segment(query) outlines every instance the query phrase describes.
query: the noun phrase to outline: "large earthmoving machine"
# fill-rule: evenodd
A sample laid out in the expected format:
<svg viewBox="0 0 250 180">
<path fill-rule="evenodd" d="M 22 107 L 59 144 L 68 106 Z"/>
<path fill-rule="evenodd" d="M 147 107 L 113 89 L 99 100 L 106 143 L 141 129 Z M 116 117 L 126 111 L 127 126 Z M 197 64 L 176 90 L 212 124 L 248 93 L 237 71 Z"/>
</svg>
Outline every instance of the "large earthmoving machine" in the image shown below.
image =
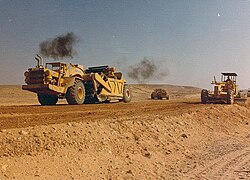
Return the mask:
<svg viewBox="0 0 250 180">
<path fill-rule="evenodd" d="M 166 90 L 162 89 L 155 89 L 151 94 L 151 99 L 162 99 L 160 100 L 164 99 L 169 100 L 169 96 Z"/>
<path fill-rule="evenodd" d="M 28 85 L 23 85 L 21 89 L 37 93 L 39 103 L 42 105 L 55 105 L 60 97 L 60 99 L 66 98 L 67 102 L 72 105 L 79 104 L 88 103 L 105 102 L 109 102 L 112 100 L 117 100 L 127 102 L 131 102 L 131 92 L 129 87 L 126 82 L 122 77 L 122 72 L 116 72 L 115 68 L 107 66 L 89 67 L 88 69 L 84 69 L 82 65 L 75 65 L 70 63 L 68 64 L 60 62 L 52 62 L 48 63 L 44 66 L 42 65 L 43 60 L 38 54 L 36 58 L 37 62 L 37 66 L 34 68 L 30 68 L 24 73 L 25 79 L 25 83 Z"/>
<path fill-rule="evenodd" d="M 229 104 L 233 104 L 235 100 L 236 101 L 241 102 L 246 102 L 247 100 L 247 96 L 246 98 L 245 94 L 241 94 L 238 90 L 238 85 L 236 84 L 236 80 L 237 74 L 235 73 L 222 73 L 221 76 L 221 81 L 217 81 L 215 77 L 211 84 L 215 85 L 214 86 L 214 90 L 213 92 L 209 92 L 207 89 L 203 89 L 201 92 L 201 102 L 204 104 L 209 103 L 220 102 Z"/>
</svg>

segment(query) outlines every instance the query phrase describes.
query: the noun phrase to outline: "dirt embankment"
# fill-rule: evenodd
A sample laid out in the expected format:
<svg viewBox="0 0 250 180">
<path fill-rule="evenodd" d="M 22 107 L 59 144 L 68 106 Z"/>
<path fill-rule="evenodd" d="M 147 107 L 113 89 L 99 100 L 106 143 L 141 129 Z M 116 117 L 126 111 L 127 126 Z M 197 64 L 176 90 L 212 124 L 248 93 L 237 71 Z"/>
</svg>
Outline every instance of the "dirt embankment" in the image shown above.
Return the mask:
<svg viewBox="0 0 250 180">
<path fill-rule="evenodd" d="M 250 179 L 250 104 L 243 104 L 227 105 L 213 104 L 203 105 L 199 103 L 199 99 L 192 99 L 190 95 L 194 89 L 185 93 L 179 98 L 168 101 L 152 101 L 144 99 L 152 87 L 134 86 L 136 101 L 128 104 L 122 103 L 117 103 L 73 106 L 67 105 L 48 106 L 28 105 L 19 105 L 14 101 L 26 104 L 34 104 L 36 97 L 29 94 L 20 94 L 20 89 L 13 91 L 10 97 L 0 97 L 0 105 L 4 98 L 15 105 L 7 106 L 0 106 L 0 179 Z M 7 94 L 12 92 L 5 90 Z M 183 89 L 177 92 L 184 92 Z"/>
<path fill-rule="evenodd" d="M 249 178 L 250 154 L 250 137 L 249 126 L 250 118 L 249 106 L 232 105 L 234 106 L 219 105 L 213 106 L 213 105 L 198 107 L 191 107 L 186 112 L 179 109 L 178 113 L 162 114 L 157 110 L 154 114 L 148 113 L 129 115 L 125 112 L 118 117 L 108 117 L 94 120 L 86 119 L 82 116 L 77 119 L 71 119 L 69 114 L 67 115 L 63 114 L 69 123 L 44 125 L 38 125 L 17 129 L 5 129 L 1 131 L 0 136 L 0 167 L 2 168 L 0 172 L 0 177 L 14 179 L 31 179 L 36 178 L 40 179 L 51 178 L 66 179 L 73 178 L 78 179 L 82 178 L 93 179 L 105 178 L 120 179 L 129 178 L 142 179 L 169 178 L 178 179 L 189 178 L 193 177 L 197 179 L 204 177 L 209 177 L 213 179 L 218 177 L 223 178 L 229 177 L 240 178 Z M 44 115 L 44 119 L 53 117 L 53 113 Z M 29 115 L 21 118 L 30 119 Z M 39 117 L 36 121 L 43 121 Z"/>
</svg>

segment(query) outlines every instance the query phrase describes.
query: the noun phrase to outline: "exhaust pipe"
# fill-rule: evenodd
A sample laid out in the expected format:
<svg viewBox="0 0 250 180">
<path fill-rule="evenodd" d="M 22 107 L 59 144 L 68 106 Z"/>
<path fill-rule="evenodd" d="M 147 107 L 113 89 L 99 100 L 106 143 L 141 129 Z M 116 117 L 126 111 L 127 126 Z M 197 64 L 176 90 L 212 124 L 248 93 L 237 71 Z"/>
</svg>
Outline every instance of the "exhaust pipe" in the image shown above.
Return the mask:
<svg viewBox="0 0 250 180">
<path fill-rule="evenodd" d="M 35 58 L 35 59 L 37 62 L 37 67 L 43 66 L 43 58 L 41 56 L 37 54 Z"/>
<path fill-rule="evenodd" d="M 43 66 L 43 59 L 38 53 L 37 56 L 40 60 L 41 66 Z"/>
<path fill-rule="evenodd" d="M 37 67 L 41 66 L 40 65 L 40 58 L 39 60 L 36 56 L 35 59 L 37 62 Z"/>
</svg>

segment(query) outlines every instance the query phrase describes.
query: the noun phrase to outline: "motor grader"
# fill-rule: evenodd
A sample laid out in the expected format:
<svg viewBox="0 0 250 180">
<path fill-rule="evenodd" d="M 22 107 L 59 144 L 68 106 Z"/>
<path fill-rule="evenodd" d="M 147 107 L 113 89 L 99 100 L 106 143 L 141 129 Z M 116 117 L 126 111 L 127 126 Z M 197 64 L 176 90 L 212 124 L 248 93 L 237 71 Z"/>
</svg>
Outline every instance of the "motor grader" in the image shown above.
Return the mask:
<svg viewBox="0 0 250 180">
<path fill-rule="evenodd" d="M 103 66 L 92 67 L 84 69 L 82 65 L 75 65 L 70 63 L 68 64 L 60 62 L 54 62 L 46 63 L 45 67 L 42 64 L 42 59 L 38 54 L 36 58 L 37 62 L 37 66 L 34 68 L 30 68 L 24 73 L 26 85 L 22 85 L 22 89 L 37 93 L 39 103 L 42 105 L 55 105 L 58 101 L 58 99 L 66 98 L 67 102 L 72 105 L 87 103 L 108 102 L 112 100 L 117 100 L 127 102 L 131 102 L 131 92 L 129 87 L 126 82 L 126 80 L 122 78 L 122 72 L 116 72 L 115 67 Z"/>
<path fill-rule="evenodd" d="M 246 97 L 240 93 L 239 93 L 238 89 L 238 85 L 236 84 L 236 80 L 237 74 L 235 73 L 221 73 L 221 81 L 217 81 L 215 77 L 211 84 L 215 85 L 214 86 L 214 90 L 213 92 L 209 92 L 207 89 L 203 89 L 201 92 L 201 102 L 204 104 L 209 103 L 220 102 L 229 104 L 233 104 L 235 101 L 246 102 Z"/>
</svg>

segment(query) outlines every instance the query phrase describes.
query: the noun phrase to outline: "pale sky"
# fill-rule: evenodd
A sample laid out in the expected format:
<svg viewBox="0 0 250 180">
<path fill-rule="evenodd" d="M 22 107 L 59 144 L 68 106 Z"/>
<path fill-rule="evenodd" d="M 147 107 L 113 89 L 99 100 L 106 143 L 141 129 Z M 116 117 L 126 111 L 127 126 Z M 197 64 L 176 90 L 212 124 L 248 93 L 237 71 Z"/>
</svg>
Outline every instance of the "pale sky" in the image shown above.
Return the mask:
<svg viewBox="0 0 250 180">
<path fill-rule="evenodd" d="M 24 84 L 24 78 L 23 74 L 26 69 L 35 65 L 34 57 L 39 50 L 39 42 L 69 32 L 74 32 L 81 40 L 76 47 L 78 54 L 74 59 L 63 61 L 77 63 L 88 66 L 109 64 L 126 73 L 126 67 L 138 62 L 145 57 L 153 60 L 170 74 L 162 80 L 151 80 L 147 83 L 158 83 L 197 86 L 203 88 L 211 88 L 210 82 L 215 74 L 218 78 L 221 72 L 238 72 L 240 88 L 250 88 L 250 0 L 244 0 L 129 0 L 91 0 L 20 0 L 0 0 L 0 84 Z M 131 79 L 127 78 L 129 82 L 134 83 Z"/>
</svg>

